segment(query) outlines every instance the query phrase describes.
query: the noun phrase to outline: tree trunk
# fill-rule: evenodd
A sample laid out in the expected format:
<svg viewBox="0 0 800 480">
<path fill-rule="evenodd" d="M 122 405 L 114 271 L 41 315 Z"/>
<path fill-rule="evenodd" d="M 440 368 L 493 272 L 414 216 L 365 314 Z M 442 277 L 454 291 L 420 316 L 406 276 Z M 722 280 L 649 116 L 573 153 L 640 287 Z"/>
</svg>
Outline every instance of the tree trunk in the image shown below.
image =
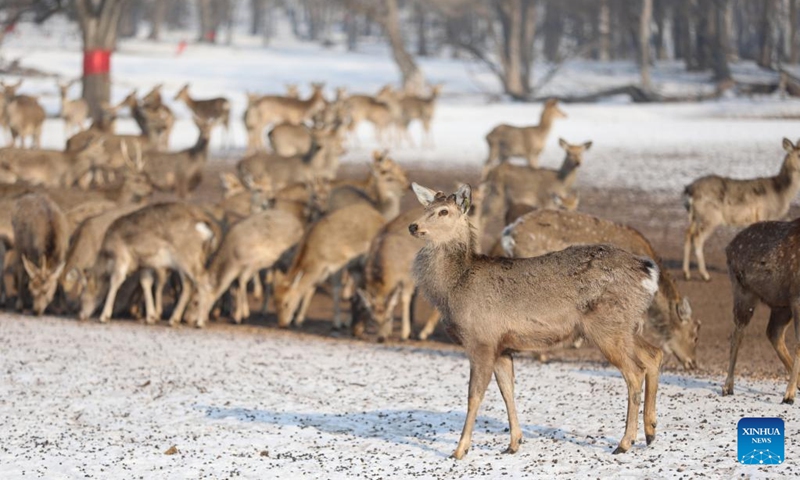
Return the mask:
<svg viewBox="0 0 800 480">
<path fill-rule="evenodd" d="M 543 25 L 544 29 L 544 40 L 543 53 L 548 62 L 557 62 L 559 55 L 560 42 L 563 32 L 563 14 L 560 1 L 549 0 L 546 4 L 545 17 Z"/>
<path fill-rule="evenodd" d="M 153 2 L 151 16 L 151 30 L 148 39 L 156 41 L 160 40 L 161 29 L 171 2 L 168 0 L 157 0 Z"/>
<path fill-rule="evenodd" d="M 349 10 L 344 13 L 344 27 L 346 31 L 347 39 L 347 47 L 348 51 L 356 51 L 358 42 L 358 26 L 357 17 L 355 13 Z"/>
<path fill-rule="evenodd" d="M 130 0 L 107 0 L 96 7 L 92 0 L 75 0 L 75 7 L 82 32 L 84 53 L 83 97 L 88 103 L 92 117 L 98 121 L 102 120 L 103 111 L 102 106 L 110 101 L 110 56 L 116 45 L 119 23 L 122 11 L 128 4 Z"/>
<path fill-rule="evenodd" d="M 262 31 L 262 26 L 264 14 L 264 0 L 251 0 L 251 7 L 250 30 L 251 35 L 255 36 L 260 34 Z"/>
<path fill-rule="evenodd" d="M 714 79 L 717 83 L 731 80 L 732 78 L 728 62 L 728 47 L 730 43 L 726 14 L 729 4 L 729 0 L 714 0 L 711 4 L 710 21 L 714 26 L 714 35 L 711 44 L 711 62 L 714 73 Z"/>
<path fill-rule="evenodd" d="M 429 55 L 428 51 L 426 29 L 426 23 L 425 12 L 419 0 L 414 3 L 414 13 L 417 37 L 417 55 L 423 57 Z"/>
<path fill-rule="evenodd" d="M 650 71 L 650 24 L 652 20 L 653 6 L 653 0 L 642 0 L 642 8 L 639 21 L 639 58 L 642 89 L 647 92 L 652 90 Z"/>
<path fill-rule="evenodd" d="M 601 0 L 599 8 L 598 28 L 599 38 L 598 59 L 601 61 L 606 61 L 610 60 L 610 15 L 609 0 Z"/>
<path fill-rule="evenodd" d="M 653 7 L 653 14 L 656 26 L 655 38 L 656 58 L 659 60 L 665 60 L 667 56 L 665 45 L 665 34 L 666 12 L 667 8 L 665 4 L 664 0 L 655 0 Z"/>
<path fill-rule="evenodd" d="M 697 61 L 693 46 L 692 35 L 692 0 L 682 0 L 680 7 L 680 11 L 676 13 L 676 17 L 680 17 L 680 28 L 679 37 L 680 49 L 686 65 L 686 69 L 690 71 L 697 70 Z"/>
<path fill-rule="evenodd" d="M 800 35 L 798 31 L 798 11 L 798 0 L 790 0 L 789 7 L 789 63 L 796 64 L 800 61 Z"/>
<path fill-rule="evenodd" d="M 219 21 L 219 16 L 215 14 L 215 4 L 213 0 L 198 0 L 199 27 L 200 27 L 198 42 L 203 43 L 216 43 L 217 29 Z"/>
<path fill-rule="evenodd" d="M 777 5 L 775 0 L 763 0 L 763 6 L 762 15 L 760 23 L 760 33 L 761 43 L 757 64 L 764 68 L 771 68 L 773 55 L 775 44 L 773 33 L 774 18 Z"/>
<path fill-rule="evenodd" d="M 386 9 L 385 14 L 380 16 L 379 20 L 382 25 L 384 31 L 389 40 L 394 60 L 401 72 L 403 87 L 406 93 L 421 95 L 423 92 L 425 84 L 424 78 L 414 59 L 407 51 L 403 39 L 400 24 L 397 2 L 397 0 L 385 0 L 385 5 Z"/>
</svg>

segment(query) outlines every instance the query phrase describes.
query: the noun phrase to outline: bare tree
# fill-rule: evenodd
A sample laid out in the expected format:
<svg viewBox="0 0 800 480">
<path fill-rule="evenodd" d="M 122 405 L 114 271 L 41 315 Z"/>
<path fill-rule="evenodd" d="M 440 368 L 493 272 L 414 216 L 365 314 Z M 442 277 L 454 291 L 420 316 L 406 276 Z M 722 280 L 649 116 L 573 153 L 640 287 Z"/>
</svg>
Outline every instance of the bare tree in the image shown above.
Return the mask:
<svg viewBox="0 0 800 480">
<path fill-rule="evenodd" d="M 798 31 L 798 21 L 800 21 L 798 18 L 798 0 L 790 0 L 789 7 L 789 63 L 796 64 L 800 61 L 800 35 Z"/>
<path fill-rule="evenodd" d="M 154 0 L 150 6 L 150 12 L 151 30 L 148 36 L 150 40 L 158 41 L 160 38 L 161 29 L 171 3 L 171 0 Z"/>
<path fill-rule="evenodd" d="M 642 0 L 642 7 L 639 22 L 639 63 L 641 78 L 642 89 L 649 92 L 652 88 L 650 73 L 650 24 L 652 20 L 653 6 L 653 0 Z"/>
<path fill-rule="evenodd" d="M 108 102 L 110 97 L 110 56 L 116 45 L 119 21 L 122 13 L 128 4 L 130 0 L 75 0 L 74 3 L 79 23 L 82 31 L 84 52 L 83 97 L 88 103 L 92 117 L 99 120 L 102 113 L 102 104 Z"/>
</svg>

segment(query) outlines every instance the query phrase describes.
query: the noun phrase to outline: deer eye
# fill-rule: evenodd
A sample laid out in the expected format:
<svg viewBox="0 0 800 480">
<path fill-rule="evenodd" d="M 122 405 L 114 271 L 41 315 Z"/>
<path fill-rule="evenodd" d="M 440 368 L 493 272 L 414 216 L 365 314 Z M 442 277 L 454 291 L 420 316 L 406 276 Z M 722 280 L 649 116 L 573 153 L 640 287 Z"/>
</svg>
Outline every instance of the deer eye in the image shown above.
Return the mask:
<svg viewBox="0 0 800 480">
<path fill-rule="evenodd" d="M 447 216 L 449 213 L 450 212 L 446 209 L 442 209 L 444 210 L 439 210 L 441 211 L 437 214 L 440 216 Z"/>
</svg>

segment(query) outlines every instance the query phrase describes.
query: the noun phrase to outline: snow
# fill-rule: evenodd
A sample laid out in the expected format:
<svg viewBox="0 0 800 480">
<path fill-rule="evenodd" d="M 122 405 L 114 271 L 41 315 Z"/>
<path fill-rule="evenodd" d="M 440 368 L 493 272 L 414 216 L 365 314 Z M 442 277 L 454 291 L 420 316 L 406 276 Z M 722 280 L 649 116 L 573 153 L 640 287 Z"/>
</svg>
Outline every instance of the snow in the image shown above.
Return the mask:
<svg viewBox="0 0 800 480">
<path fill-rule="evenodd" d="M 570 104 L 562 107 L 570 118 L 556 122 L 541 160 L 542 165 L 557 168 L 563 157 L 557 137 L 573 142 L 594 141 L 578 180 L 588 186 L 633 188 L 677 195 L 683 187 L 699 176 L 713 173 L 741 178 L 776 174 L 783 156 L 781 137 L 797 138 L 800 123 L 800 100 L 761 96 L 752 98 L 729 98 L 701 103 L 646 105 L 615 101 L 596 104 Z M 184 83 L 191 82 L 190 92 L 197 97 L 227 96 L 232 102 L 232 151 L 224 150 L 222 132 L 216 130 L 211 145 L 215 155 L 234 163 L 242 152 L 247 138 L 241 119 L 246 103 L 245 92 L 282 93 L 287 83 L 298 83 L 306 93 L 310 82 L 324 81 L 330 97 L 337 86 L 346 86 L 350 92 L 375 92 L 384 84 L 397 82 L 398 73 L 384 45 L 365 43 L 361 52 L 347 52 L 340 46 L 329 48 L 299 42 L 282 34 L 265 49 L 260 38 L 237 35 L 234 46 L 190 45 L 182 55 L 176 56 L 176 44 L 183 39 L 191 40 L 193 32 L 176 32 L 159 44 L 139 39 L 123 40 L 112 59 L 113 79 L 112 101 L 119 101 L 134 87 L 142 93 L 162 82 L 165 99 L 179 118 L 172 137 L 171 148 L 186 148 L 194 143 L 197 133 L 186 107 L 171 98 Z M 502 122 L 520 125 L 537 124 L 542 105 L 504 102 L 487 103 L 487 95 L 496 96 L 499 88 L 496 80 L 481 64 L 463 59 L 427 58 L 419 61 L 430 83 L 444 83 L 443 95 L 434 120 L 435 149 L 394 148 L 392 154 L 402 163 L 446 166 L 476 170 L 484 161 L 488 151 L 484 137 L 492 127 Z M 79 35 L 74 25 L 57 18 L 44 28 L 23 24 L 4 42 L 5 59 L 22 58 L 24 66 L 37 68 L 71 79 L 80 75 L 81 63 Z M 632 62 L 599 63 L 573 60 L 565 65 L 541 93 L 546 95 L 587 93 L 636 81 L 637 69 Z M 703 93 L 712 87 L 708 73 L 687 73 L 679 62 L 659 62 L 653 70 L 654 83 L 663 94 Z M 49 114 L 56 115 L 59 108 L 54 78 L 26 79 L 21 92 L 38 93 Z M 371 149 L 379 148 L 369 124 L 359 129 L 360 145 L 350 147 L 344 162 L 365 162 Z M 735 78 L 750 81 L 774 79 L 775 74 L 748 63 L 732 65 Z M 54 118 L 45 125 L 44 143 L 51 148 L 62 148 L 64 140 L 62 123 Z M 137 128 L 129 118 L 118 123 L 121 133 L 137 133 Z M 549 67 L 537 63 L 535 73 L 544 76 Z M 420 140 L 420 126 L 412 125 L 412 136 Z"/>
<path fill-rule="evenodd" d="M 516 456 L 501 454 L 508 441 L 506 410 L 495 384 L 491 384 L 479 414 L 472 447 L 463 461 L 451 460 L 465 415 L 469 363 L 458 349 L 395 345 L 377 345 L 253 327 L 213 327 L 207 330 L 145 326 L 123 321 L 105 325 L 62 319 L 0 316 L 0 419 L 0 478 L 9 479 L 32 476 L 51 478 L 95 477 L 106 478 L 378 478 L 495 478 L 550 477 L 559 474 L 573 478 L 676 478 L 704 473 L 719 477 L 797 476 L 798 441 L 795 435 L 786 435 L 786 463 L 775 467 L 736 464 L 736 423 L 742 416 L 781 416 L 791 432 L 800 421 L 797 408 L 780 404 L 785 383 L 739 379 L 734 397 L 720 397 L 722 378 L 662 375 L 658 399 L 659 422 L 657 442 L 645 448 L 641 422 L 636 445 L 627 455 L 610 455 L 624 430 L 626 389 L 619 372 L 593 364 L 539 363 L 523 356 L 516 359 L 516 398 L 525 440 Z M 173 445 L 179 453 L 164 454 Z"/>
</svg>

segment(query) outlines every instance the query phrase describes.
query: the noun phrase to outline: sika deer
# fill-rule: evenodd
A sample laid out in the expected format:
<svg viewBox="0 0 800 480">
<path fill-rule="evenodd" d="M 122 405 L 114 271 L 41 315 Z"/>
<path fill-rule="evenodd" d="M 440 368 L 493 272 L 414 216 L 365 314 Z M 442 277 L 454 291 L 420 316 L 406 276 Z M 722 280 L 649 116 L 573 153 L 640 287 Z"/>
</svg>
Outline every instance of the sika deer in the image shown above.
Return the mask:
<svg viewBox="0 0 800 480">
<path fill-rule="evenodd" d="M 219 97 L 210 99 L 198 100 L 191 97 L 188 90 L 190 84 L 186 83 L 174 97 L 175 101 L 182 100 L 193 113 L 194 116 L 203 120 L 212 126 L 219 124 L 224 127 L 226 138 L 229 134 L 230 102 L 225 98 Z"/>
<path fill-rule="evenodd" d="M 5 105 L 3 115 L 12 137 L 12 146 L 16 146 L 18 138 L 20 148 L 24 148 L 24 137 L 31 136 L 31 148 L 40 148 L 40 141 L 42 126 L 46 117 L 45 112 L 35 97 L 24 95 L 17 95 L 16 91 L 21 82 L 13 86 L 4 85 Z"/>
<path fill-rule="evenodd" d="M 522 216 L 503 230 L 502 243 L 506 256 L 513 258 L 527 258 L 565 249 L 570 246 L 602 243 L 616 246 L 634 254 L 652 258 L 659 267 L 658 291 L 648 313 L 646 328 L 658 340 L 666 354 L 672 353 L 687 371 L 696 367 L 696 345 L 701 322 L 691 318 L 691 307 L 687 298 L 681 296 L 671 275 L 663 267 L 657 254 L 647 239 L 633 228 L 582 213 L 556 210 L 536 210 Z"/>
<path fill-rule="evenodd" d="M 15 247 L 19 260 L 24 268 L 16 267 L 18 296 L 17 303 L 18 310 L 23 310 L 25 292 L 29 291 L 33 300 L 32 304 L 35 315 L 42 315 L 54 297 L 59 278 L 65 265 L 65 260 L 69 239 L 69 232 L 66 219 L 59 206 L 47 196 L 39 193 L 30 193 L 19 198 L 16 203 L 12 219 Z"/>
<path fill-rule="evenodd" d="M 704 243 L 717 227 L 724 225 L 745 226 L 759 221 L 778 220 L 786 216 L 791 202 L 800 190 L 800 142 L 796 145 L 784 137 L 783 144 L 786 155 L 779 173 L 775 176 L 744 180 L 739 180 L 713 175 L 700 178 L 687 186 L 684 192 L 684 203 L 689 215 L 689 224 L 685 236 L 683 268 L 685 278 L 690 280 L 690 257 L 693 246 L 700 276 L 708 282 L 711 278 L 706 269 L 703 248 Z"/>
<path fill-rule="evenodd" d="M 308 99 L 304 100 L 293 98 L 273 95 L 260 97 L 255 103 L 260 113 L 261 127 L 262 132 L 267 125 L 285 122 L 295 124 L 299 124 L 312 118 L 315 113 L 325 107 L 326 103 L 323 93 L 324 84 L 318 84 L 312 84 L 312 94 Z"/>
<path fill-rule="evenodd" d="M 170 326 L 178 325 L 192 293 L 192 288 L 203 275 L 206 259 L 219 242 L 222 233 L 215 221 L 199 207 L 181 203 L 160 203 L 147 206 L 115 220 L 106 231 L 100 251 L 94 264 L 87 274 L 86 284 L 81 296 L 81 307 L 79 318 L 84 321 L 92 314 L 98 305 L 103 291 L 107 291 L 106 299 L 99 320 L 104 323 L 110 319 L 118 289 L 126 278 L 141 269 L 140 281 L 145 299 L 147 323 L 153 323 L 158 319 L 153 297 L 153 272 L 165 269 L 175 269 L 181 277 L 182 288 L 180 297 L 170 319 Z"/>
<path fill-rule="evenodd" d="M 175 122 L 175 117 L 172 111 L 163 101 L 161 93 L 162 84 L 158 84 L 151 89 L 142 99 L 141 113 L 145 116 L 150 132 L 155 138 L 159 150 L 166 151 L 169 147 L 169 138 Z"/>
<path fill-rule="evenodd" d="M 238 286 L 234 319 L 237 324 L 251 315 L 247 298 L 247 285 L 250 279 L 261 270 L 271 267 L 285 252 L 299 241 L 303 234 L 303 225 L 291 214 L 278 210 L 269 210 L 251 216 L 235 224 L 224 237 L 218 251 L 212 256 L 207 272 L 198 282 L 197 291 L 187 316 L 187 322 L 201 327 L 205 324 L 213 304 L 226 292 L 234 280 L 238 280 Z"/>
<path fill-rule="evenodd" d="M 435 147 L 431 131 L 431 123 L 435 109 L 436 103 L 441 92 L 443 86 L 440 84 L 432 86 L 430 95 L 426 97 L 411 96 L 407 95 L 400 100 L 400 105 L 402 113 L 400 130 L 404 132 L 410 144 L 414 144 L 408 136 L 408 128 L 410 123 L 415 120 L 420 120 L 423 130 L 423 136 L 421 144 L 424 146 L 427 144 L 431 148 Z"/>
<path fill-rule="evenodd" d="M 358 203 L 365 203 L 371 205 L 382 213 L 387 220 L 393 220 L 400 212 L 400 201 L 410 185 L 404 169 L 390 158 L 387 151 L 375 151 L 373 153 L 373 162 L 369 164 L 370 171 L 366 179 L 359 183 L 347 183 L 337 186 L 330 192 L 327 211 L 332 211 Z"/>
<path fill-rule="evenodd" d="M 566 114 L 558 108 L 557 100 L 551 99 L 545 102 L 539 125 L 524 127 L 517 127 L 505 124 L 498 125 L 487 134 L 486 139 L 489 146 L 489 153 L 484 171 L 485 172 L 498 163 L 506 162 L 510 157 L 525 157 L 531 167 L 538 167 L 538 158 L 545 145 L 554 120 L 560 118 L 566 118 Z"/>
<path fill-rule="evenodd" d="M 74 80 L 64 84 L 58 83 L 61 102 L 61 111 L 60 115 L 64 122 L 64 127 L 65 137 L 67 138 L 75 131 L 82 131 L 87 118 L 89 118 L 89 110 L 88 105 L 85 99 L 81 98 L 70 100 L 68 97 L 70 87 L 79 80 Z"/>
<path fill-rule="evenodd" d="M 329 139 L 312 148 L 306 155 L 285 157 L 279 155 L 260 152 L 255 153 L 244 158 L 237 163 L 237 171 L 241 179 L 249 176 L 258 183 L 262 177 L 267 176 L 273 180 L 274 189 L 278 190 L 286 186 L 296 183 L 304 183 L 312 181 L 317 178 L 334 179 L 339 166 L 339 156 L 342 150 L 337 147 L 338 141 Z"/>
<path fill-rule="evenodd" d="M 87 147 L 79 151 L 68 151 L 10 148 L 0 149 L 0 170 L 11 173 L 19 181 L 32 185 L 39 185 L 47 187 L 70 187 L 94 165 L 105 162 L 107 157 L 103 138 L 98 138 L 89 143 Z"/>
<path fill-rule="evenodd" d="M 338 150 L 344 152 L 340 136 L 341 123 L 330 127 L 314 128 L 310 128 L 304 125 L 295 125 L 287 123 L 283 123 L 276 126 L 269 132 L 268 137 L 273 151 L 278 155 L 286 157 L 298 155 L 306 155 L 315 144 L 329 143 Z"/>
<path fill-rule="evenodd" d="M 342 324 L 340 316 L 341 286 L 341 271 L 348 263 L 367 252 L 372 239 L 384 223 L 384 217 L 372 207 L 364 204 L 358 204 L 328 213 L 310 227 L 299 244 L 292 264 L 285 278 L 281 278 L 276 281 L 274 297 L 278 316 L 278 326 L 288 327 L 293 319 L 298 326 L 304 322 L 308 307 L 318 285 L 333 274 L 334 328 L 340 328 Z"/>
<path fill-rule="evenodd" d="M 467 418 L 454 457 L 460 460 L 469 449 L 475 420 L 486 389 L 494 373 L 508 411 L 511 439 L 507 452 L 514 453 L 518 450 L 522 435 L 514 401 L 514 377 L 512 351 L 544 349 L 578 333 L 595 343 L 609 362 L 620 370 L 628 386 L 628 407 L 625 433 L 614 453 L 623 453 L 630 449 L 637 436 L 639 407 L 643 379 L 646 383 L 644 407 L 644 426 L 648 445 L 655 439 L 656 415 L 656 396 L 662 352 L 647 342 L 640 334 L 645 315 L 658 287 L 659 268 L 651 259 L 634 255 L 609 245 L 574 246 L 562 251 L 527 259 L 510 259 L 486 257 L 475 253 L 476 241 L 467 213 L 471 203 L 471 189 L 467 184 L 450 196 L 413 184 L 418 200 L 426 207 L 423 216 L 409 226 L 410 234 L 427 241 L 414 260 L 413 273 L 420 291 L 440 310 L 449 334 L 465 348 L 470 364 L 470 376 Z"/>
<path fill-rule="evenodd" d="M 769 339 L 789 374 L 789 381 L 782 403 L 794 404 L 800 370 L 800 343 L 796 343 L 793 358 L 788 352 L 785 341 L 786 330 L 794 317 L 795 342 L 800 342 L 800 285 L 797 274 L 800 268 L 797 252 L 800 247 L 800 219 L 788 222 L 775 221 L 759 222 L 739 232 L 726 248 L 727 263 L 733 290 L 733 316 L 735 327 L 731 340 L 730 358 L 727 376 L 721 395 L 732 395 L 734 390 L 734 370 L 744 331 L 752 318 L 756 306 L 761 302 L 771 309 L 767 333 Z"/>
<path fill-rule="evenodd" d="M 207 159 L 211 125 L 202 119 L 195 117 L 195 122 L 199 130 L 197 142 L 193 147 L 179 152 L 149 152 L 146 160 L 144 171 L 150 181 L 157 190 L 164 191 L 175 191 L 179 198 L 184 199 L 200 184 Z"/>
<path fill-rule="evenodd" d="M 366 120 L 373 124 L 375 130 L 376 140 L 381 144 L 385 143 L 385 133 L 390 130 L 395 119 L 391 108 L 386 103 L 368 95 L 353 95 L 343 99 L 345 107 L 349 112 L 350 123 L 348 125 L 348 130 L 352 138 L 357 142 L 358 138 L 356 130 L 358 126 L 361 122 Z"/>
<path fill-rule="evenodd" d="M 578 145 L 570 144 L 559 138 L 559 145 L 567 152 L 560 170 L 532 168 L 528 166 L 516 166 L 509 163 L 501 164 L 490 171 L 486 179 L 487 187 L 487 195 L 483 207 L 483 218 L 502 218 L 512 205 L 519 204 L 540 208 L 562 208 L 566 199 L 569 203 L 577 205 L 577 199 L 573 189 L 579 169 L 584 160 L 584 154 L 592 145 L 591 141 Z M 497 212 L 497 205 L 502 205 L 503 211 Z"/>
</svg>

